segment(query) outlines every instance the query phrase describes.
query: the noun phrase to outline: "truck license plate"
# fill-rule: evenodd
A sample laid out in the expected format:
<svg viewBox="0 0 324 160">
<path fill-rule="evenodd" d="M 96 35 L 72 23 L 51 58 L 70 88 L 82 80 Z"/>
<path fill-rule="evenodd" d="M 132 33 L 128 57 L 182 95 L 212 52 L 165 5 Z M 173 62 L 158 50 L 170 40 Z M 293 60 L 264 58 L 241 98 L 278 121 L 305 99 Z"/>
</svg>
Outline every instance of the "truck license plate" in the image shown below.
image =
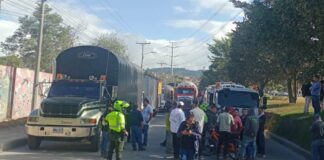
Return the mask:
<svg viewBox="0 0 324 160">
<path fill-rule="evenodd" d="M 53 128 L 53 133 L 56 134 L 63 134 L 63 128 L 61 127 L 59 128 Z"/>
</svg>

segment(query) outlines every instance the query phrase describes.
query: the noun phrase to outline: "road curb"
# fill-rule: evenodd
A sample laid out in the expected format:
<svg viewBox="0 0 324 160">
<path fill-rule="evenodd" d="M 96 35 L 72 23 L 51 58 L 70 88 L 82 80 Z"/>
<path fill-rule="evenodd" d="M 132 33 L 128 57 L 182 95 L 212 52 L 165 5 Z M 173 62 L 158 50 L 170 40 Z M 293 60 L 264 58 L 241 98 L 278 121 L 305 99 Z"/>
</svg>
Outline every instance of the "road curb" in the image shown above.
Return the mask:
<svg viewBox="0 0 324 160">
<path fill-rule="evenodd" d="M 1 144 L 0 148 L 0 152 L 6 151 L 16 148 L 23 146 L 27 144 L 27 137 L 23 137 L 25 138 L 20 138 L 6 142 L 2 144 Z"/>
<path fill-rule="evenodd" d="M 268 136 L 272 139 L 276 141 L 281 144 L 297 153 L 298 153 L 307 159 L 311 159 L 311 153 L 303 148 L 292 142 L 284 138 L 269 131 L 265 131 Z"/>
</svg>

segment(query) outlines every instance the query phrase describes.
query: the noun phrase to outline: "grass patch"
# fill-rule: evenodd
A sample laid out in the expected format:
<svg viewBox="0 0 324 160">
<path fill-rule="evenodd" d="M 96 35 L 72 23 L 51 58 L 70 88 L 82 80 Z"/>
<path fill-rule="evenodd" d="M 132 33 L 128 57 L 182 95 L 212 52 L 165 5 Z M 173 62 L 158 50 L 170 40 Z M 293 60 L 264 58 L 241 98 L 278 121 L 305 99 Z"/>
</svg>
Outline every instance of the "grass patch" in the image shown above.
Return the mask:
<svg viewBox="0 0 324 160">
<path fill-rule="evenodd" d="M 269 100 L 269 103 L 267 111 L 268 115 L 268 118 L 266 126 L 270 131 L 297 144 L 305 149 L 309 150 L 310 148 L 311 139 L 310 128 L 312 124 L 313 116 L 313 110 L 310 105 L 310 112 L 308 115 L 304 115 L 303 110 L 303 106 L 304 106 L 302 98 L 299 98 L 296 104 L 290 104 L 285 100 Z M 324 114 L 321 115 L 324 116 Z"/>
</svg>

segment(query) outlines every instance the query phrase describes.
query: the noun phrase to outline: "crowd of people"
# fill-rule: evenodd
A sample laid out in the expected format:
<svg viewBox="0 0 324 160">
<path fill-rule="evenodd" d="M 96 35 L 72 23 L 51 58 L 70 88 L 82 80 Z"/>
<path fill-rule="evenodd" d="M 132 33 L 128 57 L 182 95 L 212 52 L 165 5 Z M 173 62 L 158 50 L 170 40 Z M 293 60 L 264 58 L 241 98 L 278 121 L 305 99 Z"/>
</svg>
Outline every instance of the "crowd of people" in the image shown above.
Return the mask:
<svg viewBox="0 0 324 160">
<path fill-rule="evenodd" d="M 174 159 L 189 160 L 196 158 L 200 159 L 204 156 L 209 156 L 216 153 L 217 159 L 227 159 L 229 150 L 234 147 L 236 142 L 240 142 L 242 144 L 240 148 L 234 148 L 243 157 L 247 157 L 252 160 L 256 158 L 257 154 L 264 158 L 266 157 L 265 146 L 264 126 L 266 119 L 265 112 L 265 107 L 261 107 L 256 114 L 255 109 L 241 109 L 230 107 L 219 108 L 214 104 L 209 105 L 207 110 L 200 109 L 198 101 L 193 100 L 192 108 L 186 117 L 183 110 L 184 104 L 183 102 L 171 103 L 167 106 L 166 121 L 166 138 L 161 144 L 162 146 L 166 146 L 169 151 L 168 141 L 172 141 L 172 147 Z M 168 138 L 168 135 L 172 135 L 172 138 Z"/>
<path fill-rule="evenodd" d="M 101 126 L 102 136 L 100 148 L 101 152 L 101 156 L 108 159 L 108 160 L 112 160 L 113 153 L 115 153 L 116 160 L 121 160 L 122 156 L 121 152 L 123 151 L 124 141 L 126 141 L 131 142 L 133 151 L 144 151 L 148 143 L 148 134 L 149 126 L 153 116 L 154 112 L 153 108 L 150 104 L 149 99 L 144 99 L 143 104 L 143 109 L 132 103 L 130 104 L 124 101 L 118 100 L 111 106 L 107 110 L 102 117 L 102 124 Z"/>
<path fill-rule="evenodd" d="M 185 114 L 183 109 L 185 104 L 180 101 L 166 104 L 166 112 L 165 117 L 166 131 L 165 138 L 161 145 L 166 147 L 168 152 L 173 152 L 174 160 L 192 160 L 196 158 L 200 159 L 204 156 L 208 156 L 216 154 L 217 159 L 227 159 L 229 155 L 235 153 L 242 157 L 254 160 L 258 155 L 263 158 L 266 158 L 266 148 L 264 131 L 265 129 L 266 117 L 265 112 L 266 106 L 261 106 L 257 111 L 252 108 L 236 108 L 228 106 L 220 108 L 213 103 L 208 106 L 200 105 L 198 101 L 194 100 L 189 113 Z M 102 128 L 101 155 L 109 160 L 111 160 L 114 152 L 116 155 L 116 159 L 120 160 L 123 147 L 124 138 L 128 137 L 126 141 L 131 142 L 133 151 L 145 151 L 148 143 L 148 131 L 154 112 L 152 107 L 148 99 L 143 100 L 143 110 L 135 104 L 129 104 L 123 101 L 116 101 L 112 106 L 108 107 L 107 111 L 102 118 Z M 305 98 L 304 114 L 308 114 L 309 106 L 311 102 L 314 109 L 314 121 L 311 128 L 312 138 L 312 160 L 320 160 L 324 159 L 324 123 L 321 118 L 321 110 L 324 106 L 323 100 L 324 94 L 324 80 L 320 81 L 320 75 L 314 75 L 312 82 L 303 84 L 302 93 Z"/>
<path fill-rule="evenodd" d="M 314 75 L 311 81 L 307 82 L 308 83 L 303 84 L 302 89 L 301 88 L 303 97 L 305 97 L 304 114 L 307 115 L 309 111 L 309 106 L 311 102 L 314 110 L 314 120 L 310 130 L 311 132 L 312 137 L 311 152 L 312 156 L 312 160 L 324 160 L 324 123 L 322 120 L 321 116 L 321 112 L 324 108 L 324 101 L 323 103 L 324 95 L 324 80 L 319 80 L 321 79 L 320 75 Z"/>
</svg>

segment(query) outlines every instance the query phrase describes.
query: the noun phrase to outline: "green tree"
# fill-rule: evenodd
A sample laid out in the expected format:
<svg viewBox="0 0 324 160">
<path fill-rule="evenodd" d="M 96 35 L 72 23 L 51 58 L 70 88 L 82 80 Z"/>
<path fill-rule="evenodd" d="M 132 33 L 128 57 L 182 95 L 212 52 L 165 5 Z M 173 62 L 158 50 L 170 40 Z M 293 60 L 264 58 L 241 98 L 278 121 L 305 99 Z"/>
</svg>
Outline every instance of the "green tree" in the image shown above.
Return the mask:
<svg viewBox="0 0 324 160">
<path fill-rule="evenodd" d="M 233 31 L 233 38 L 231 46 L 230 55 L 230 59 L 228 67 L 229 76 L 232 81 L 238 82 L 245 85 L 256 84 L 263 90 L 266 84 L 272 80 L 276 80 L 281 73 L 278 69 L 278 64 L 277 66 L 275 62 L 276 58 L 273 51 L 269 46 L 269 41 L 271 41 L 272 27 L 276 22 L 272 17 L 271 8 L 261 3 L 254 2 L 254 4 L 249 5 L 245 4 L 243 5 L 246 12 L 245 19 L 241 22 L 237 22 L 237 26 L 235 31 Z"/>
<path fill-rule="evenodd" d="M 39 4 L 35 9 L 32 16 L 28 16 L 20 17 L 19 20 L 20 26 L 11 37 L 6 38 L 5 42 L 1 43 L 1 47 L 4 53 L 7 55 L 19 54 L 24 63 L 24 66 L 30 68 L 34 69 L 36 62 L 37 41 L 39 33 L 39 21 L 41 13 L 40 8 Z M 72 46 L 76 39 L 74 32 L 72 28 L 68 26 L 64 26 L 62 17 L 56 13 L 52 13 L 52 9 L 47 5 L 45 5 L 45 11 L 44 30 L 42 52 L 41 66 L 41 70 L 45 71 L 50 72 L 52 67 L 52 63 L 56 56 L 63 50 Z"/>
<path fill-rule="evenodd" d="M 23 66 L 23 62 L 22 59 L 15 55 L 8 55 L 10 56 L 6 56 L 0 57 L 0 65 L 10 66 L 17 67 L 21 67 Z"/>
<path fill-rule="evenodd" d="M 127 47 L 124 42 L 120 39 L 118 38 L 116 34 L 103 34 L 94 40 L 93 45 L 94 45 L 107 49 L 115 54 L 116 54 L 121 57 L 128 59 L 128 56 L 126 52 L 127 48 Z"/>
<path fill-rule="evenodd" d="M 214 83 L 218 80 L 226 81 L 229 80 L 228 77 L 228 72 L 227 67 L 229 59 L 229 54 L 231 42 L 231 37 L 230 33 L 227 37 L 220 40 L 214 40 L 213 44 L 209 44 L 209 51 L 213 54 L 208 58 L 210 59 L 212 63 L 209 67 L 209 70 L 203 72 L 199 86 L 200 89 L 203 89 L 209 85 L 216 84 Z"/>
</svg>

